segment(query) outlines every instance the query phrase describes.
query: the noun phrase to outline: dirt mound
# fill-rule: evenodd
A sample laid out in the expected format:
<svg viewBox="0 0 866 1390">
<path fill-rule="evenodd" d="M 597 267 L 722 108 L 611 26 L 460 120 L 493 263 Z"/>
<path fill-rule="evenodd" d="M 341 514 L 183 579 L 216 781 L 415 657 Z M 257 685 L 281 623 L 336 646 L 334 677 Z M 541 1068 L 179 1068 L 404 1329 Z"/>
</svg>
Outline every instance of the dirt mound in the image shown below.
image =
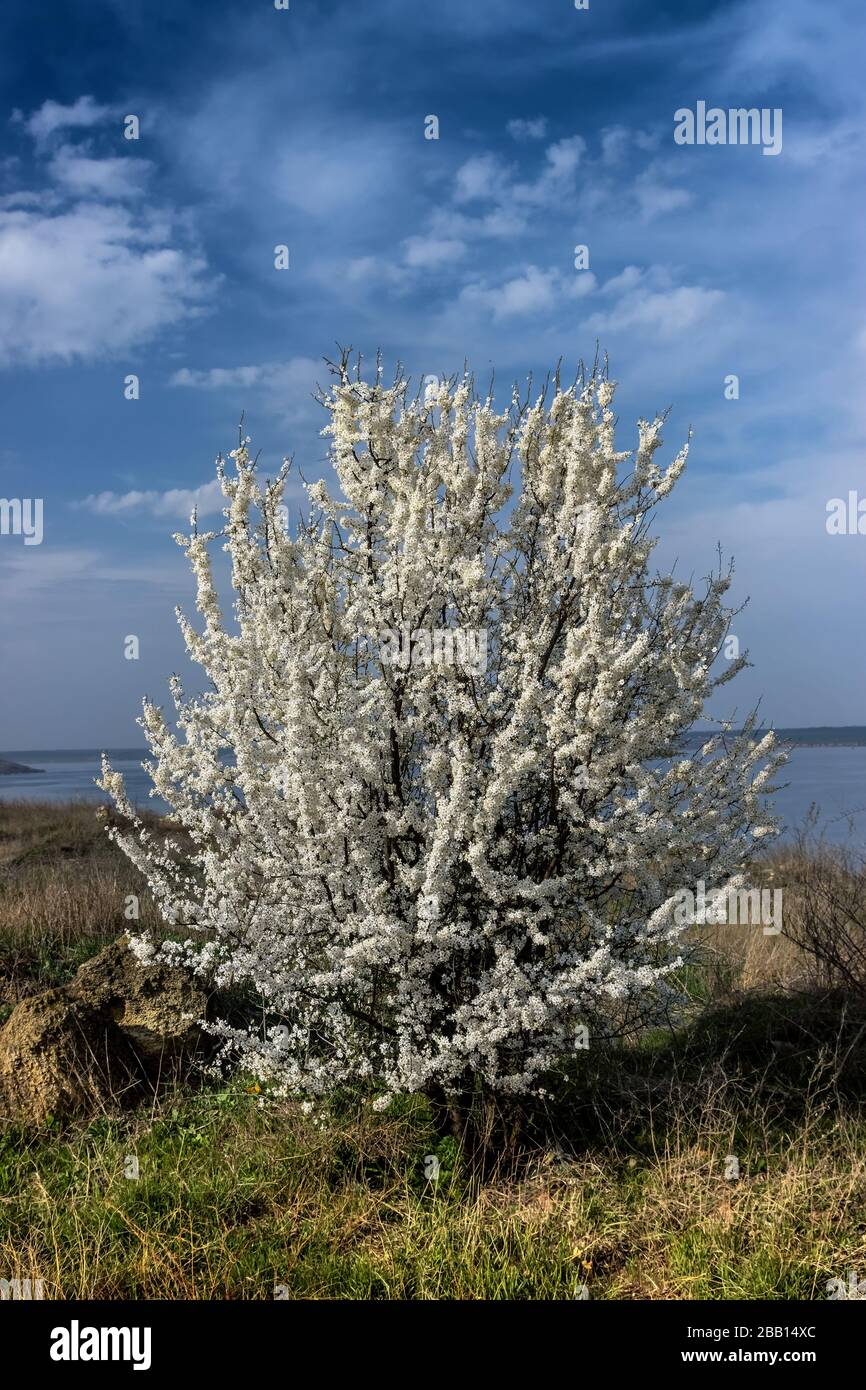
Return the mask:
<svg viewBox="0 0 866 1390">
<path fill-rule="evenodd" d="M 198 1023 L 207 1013 L 207 997 L 188 970 L 138 962 L 124 936 L 84 964 L 69 984 L 19 1001 L 0 1033 L 0 1118 L 31 1125 L 91 1114 L 132 1102 L 162 1077 L 190 1064 L 204 1043 Z"/>
<path fill-rule="evenodd" d="M 108 1016 L 141 1057 L 151 1060 L 160 1060 L 186 1050 L 200 1041 L 198 1022 L 206 1013 L 207 997 L 188 970 L 159 963 L 143 965 L 130 950 L 125 937 L 113 943 L 81 967 L 67 988 L 69 995 L 102 1016 Z"/>
</svg>

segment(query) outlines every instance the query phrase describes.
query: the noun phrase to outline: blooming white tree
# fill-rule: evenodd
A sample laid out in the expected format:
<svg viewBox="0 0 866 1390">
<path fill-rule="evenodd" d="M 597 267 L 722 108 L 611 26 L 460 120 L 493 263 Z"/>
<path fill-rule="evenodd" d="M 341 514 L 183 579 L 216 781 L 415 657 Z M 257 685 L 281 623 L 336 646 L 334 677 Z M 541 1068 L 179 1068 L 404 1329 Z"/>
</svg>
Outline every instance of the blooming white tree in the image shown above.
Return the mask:
<svg viewBox="0 0 866 1390">
<path fill-rule="evenodd" d="M 344 355 L 324 396 L 337 490 L 309 484 L 310 511 L 291 534 L 283 521 L 284 468 L 274 482 L 260 484 L 245 438 L 218 471 L 226 501 L 222 531 L 179 538 L 196 574 L 201 630 L 178 614 L 189 653 L 213 688 L 191 699 L 172 681 L 177 729 L 148 701 L 141 720 L 153 755 L 147 769 L 185 836 L 165 843 L 153 836 L 128 800 L 121 777 L 104 762 L 102 783 L 128 821 L 111 832 L 146 876 L 165 921 L 188 940 L 158 947 L 139 938 L 137 949 L 192 963 L 221 987 L 243 984 L 259 999 L 261 1027 L 220 1026 L 227 1046 L 253 1073 L 310 1098 L 346 1082 L 365 1082 L 383 1098 L 407 1090 L 464 1098 L 479 1084 L 498 1094 L 525 1094 L 582 1041 L 667 1010 L 684 950 L 674 910 L 685 885 L 734 886 L 758 836 L 774 833 L 761 796 L 778 761 L 770 735 L 733 734 L 728 724 L 693 753 L 677 739 L 699 717 L 709 693 L 743 666 L 745 656 L 712 673 L 732 615 L 723 602 L 731 573 L 713 572 L 701 592 L 650 571 L 649 515 L 684 470 L 686 448 L 664 469 L 656 461 L 663 420 L 639 421 L 633 452 L 614 447 L 613 383 L 598 371 L 498 412 L 465 375 L 412 394 L 406 381 L 363 380 Z M 208 547 L 221 536 L 230 558 L 235 620 L 223 621 Z M 429 634 L 475 634 L 437 654 Z"/>
</svg>

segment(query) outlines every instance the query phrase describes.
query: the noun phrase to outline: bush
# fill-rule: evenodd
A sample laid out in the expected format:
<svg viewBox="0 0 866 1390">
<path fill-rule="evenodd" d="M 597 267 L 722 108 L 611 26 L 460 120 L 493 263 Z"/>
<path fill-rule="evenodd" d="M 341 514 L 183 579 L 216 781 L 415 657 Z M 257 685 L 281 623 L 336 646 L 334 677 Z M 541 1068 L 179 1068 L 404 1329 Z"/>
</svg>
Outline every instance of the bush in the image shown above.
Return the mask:
<svg viewBox="0 0 866 1390">
<path fill-rule="evenodd" d="M 663 421 L 640 421 L 633 453 L 614 448 L 614 384 L 599 372 L 498 413 L 464 375 L 412 397 L 406 380 L 364 382 L 343 356 L 325 405 L 340 496 L 311 484 L 309 516 L 289 535 L 282 498 L 288 468 L 262 487 L 245 438 L 218 471 L 226 502 L 223 531 L 179 537 L 197 578 L 202 631 L 180 616 L 186 646 L 212 688 L 189 700 L 173 681 L 178 732 L 150 702 L 143 711 L 155 785 L 196 847 L 190 858 L 154 839 L 126 798 L 122 778 L 105 763 L 103 784 L 132 823 L 117 841 L 144 872 L 166 924 L 189 929 L 189 943 L 162 946 L 169 959 L 190 959 L 220 987 L 253 984 L 265 1026 L 222 1029 L 228 1045 L 254 1074 L 311 1096 L 358 1081 L 387 1097 L 412 1090 L 465 1105 L 482 1089 L 509 1098 L 532 1090 L 550 1067 L 585 1043 L 667 1015 L 685 950 L 673 908 L 682 885 L 728 886 L 769 826 L 760 800 L 773 770 L 772 738 L 724 732 L 691 756 L 678 743 L 714 689 L 741 669 L 745 656 L 710 674 L 731 619 L 723 602 L 731 572 L 710 574 L 702 593 L 650 570 L 649 516 L 683 471 L 686 449 L 665 469 L 655 461 Z M 208 547 L 221 537 L 230 556 L 236 624 L 224 622 Z"/>
</svg>

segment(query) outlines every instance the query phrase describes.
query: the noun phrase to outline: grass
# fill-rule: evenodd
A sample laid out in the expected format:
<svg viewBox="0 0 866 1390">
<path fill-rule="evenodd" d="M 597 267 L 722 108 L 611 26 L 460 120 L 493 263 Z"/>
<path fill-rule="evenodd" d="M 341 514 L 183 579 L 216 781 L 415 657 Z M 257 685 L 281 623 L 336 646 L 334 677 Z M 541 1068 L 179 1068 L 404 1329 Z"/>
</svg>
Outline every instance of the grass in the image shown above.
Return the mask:
<svg viewBox="0 0 866 1390">
<path fill-rule="evenodd" d="M 717 1117 L 648 1130 L 643 1147 L 589 1150 L 567 1158 L 543 1151 L 519 1173 L 482 1184 L 472 1182 L 445 1146 L 438 1184 L 425 1180 L 425 1160 L 438 1147 L 423 1103 L 376 1118 L 363 1111 L 313 1120 L 286 1104 L 261 1104 L 241 1088 L 215 1096 L 200 1095 L 127 1122 L 102 1120 L 65 1138 L 6 1135 L 0 1142 L 0 1264 L 44 1283 L 47 1297 L 111 1299 L 295 1298 L 424 1299 L 573 1299 L 585 1284 L 593 1299 L 805 1299 L 822 1297 L 827 1281 L 866 1264 L 866 1124 L 851 1117 L 834 1124 L 817 1106 L 809 1111 L 796 1138 L 760 1129 L 736 1143 L 741 1175 L 736 1182 L 725 1177 L 730 1145 Z M 138 1180 L 125 1176 L 130 1155 L 138 1159 Z"/>
<path fill-rule="evenodd" d="M 128 1115 L 107 1115 L 74 1130 L 30 1133 L 0 1128 L 0 1274 L 42 1280 L 46 1298 L 193 1299 L 575 1299 L 587 1288 L 591 1299 L 824 1299 L 828 1280 L 866 1269 L 866 1004 L 842 990 L 816 990 L 808 956 L 783 938 L 716 927 L 704 966 L 689 977 L 696 1010 L 677 1030 L 659 1031 L 608 1056 L 592 1049 L 558 1086 L 556 1106 L 530 1116 L 528 1150 L 482 1178 L 470 1170 L 453 1139 L 439 1137 L 426 1101 L 413 1096 L 376 1115 L 350 1094 L 311 1114 L 238 1081 L 197 1089 L 178 1087 Z M 0 805 L 0 957 L 7 1002 L 71 974 L 78 961 L 124 930 L 123 898 L 141 887 L 96 826 L 91 808 L 14 807 Z M 431 1153 L 439 1159 L 438 1181 L 426 1178 Z M 153 911 L 142 895 L 142 918 Z"/>
</svg>

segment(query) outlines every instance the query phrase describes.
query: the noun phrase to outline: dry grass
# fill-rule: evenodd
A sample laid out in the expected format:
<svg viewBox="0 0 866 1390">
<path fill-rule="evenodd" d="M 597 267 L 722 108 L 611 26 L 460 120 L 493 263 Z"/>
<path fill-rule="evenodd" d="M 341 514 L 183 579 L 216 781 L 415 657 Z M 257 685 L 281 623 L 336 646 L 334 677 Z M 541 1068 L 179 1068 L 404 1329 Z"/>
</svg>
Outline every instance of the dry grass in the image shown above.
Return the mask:
<svg viewBox="0 0 866 1390">
<path fill-rule="evenodd" d="M 781 931 L 765 933 L 761 926 L 711 925 L 701 929 L 699 938 L 704 954 L 703 987 L 712 999 L 727 997 L 732 991 L 830 989 L 842 987 L 854 993 L 866 989 L 866 862 L 852 851 L 830 846 L 805 835 L 792 847 L 779 847 L 752 867 L 750 886 L 782 892 Z"/>
<path fill-rule="evenodd" d="M 724 996 L 733 989 L 745 991 L 808 988 L 814 977 L 813 965 L 798 946 L 783 934 L 765 936 L 760 929 L 749 929 L 733 925 L 713 925 L 706 928 L 701 939 L 706 958 L 705 977 L 714 997 Z"/>
<path fill-rule="evenodd" d="M 0 801 L 0 1009 L 8 1010 L 19 998 L 67 979 L 82 961 L 121 934 L 129 924 L 123 913 L 128 895 L 139 896 L 141 925 L 158 927 L 157 915 L 139 874 L 117 848 L 110 843 L 94 807 L 81 803 L 60 804 Z M 160 819 L 153 817 L 151 823 L 158 828 Z"/>
</svg>

